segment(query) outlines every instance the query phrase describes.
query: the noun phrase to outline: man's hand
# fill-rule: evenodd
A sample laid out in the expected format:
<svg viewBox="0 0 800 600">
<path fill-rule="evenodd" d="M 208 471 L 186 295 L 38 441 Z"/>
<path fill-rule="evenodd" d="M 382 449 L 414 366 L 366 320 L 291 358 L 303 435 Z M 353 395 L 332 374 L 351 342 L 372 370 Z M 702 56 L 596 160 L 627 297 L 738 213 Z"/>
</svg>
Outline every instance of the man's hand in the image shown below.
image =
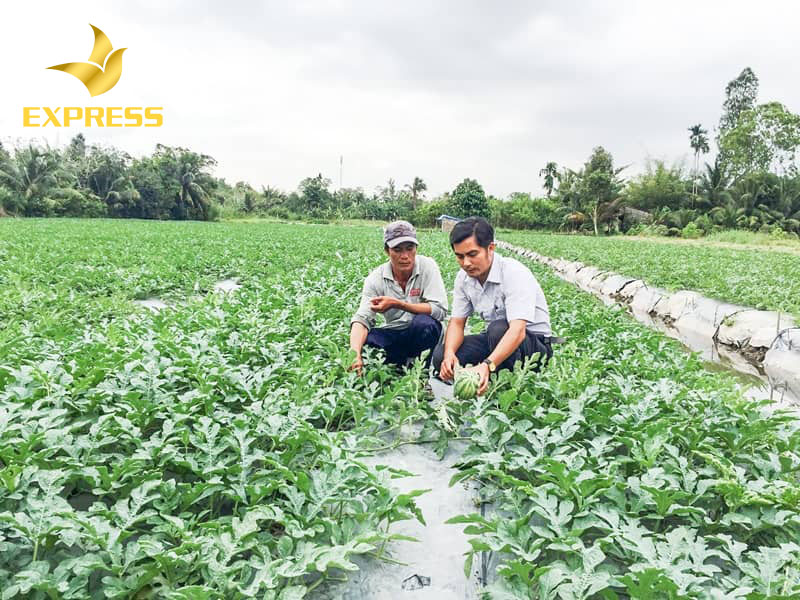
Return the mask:
<svg viewBox="0 0 800 600">
<path fill-rule="evenodd" d="M 361 355 L 357 354 L 355 359 L 350 366 L 348 370 L 351 371 L 355 370 L 361 376 L 363 369 L 363 361 Z"/>
<path fill-rule="evenodd" d="M 387 296 L 377 296 L 370 299 L 370 307 L 374 312 L 383 313 L 390 309 L 397 308 L 401 302 L 398 299 Z"/>
<path fill-rule="evenodd" d="M 455 353 L 445 353 L 440 367 L 439 378 L 445 381 L 453 379 L 455 368 L 459 363 Z"/>
<path fill-rule="evenodd" d="M 488 387 L 490 371 L 489 370 L 489 366 L 485 363 L 479 363 L 481 364 L 472 367 L 468 367 L 468 370 L 474 371 L 478 373 L 479 377 L 479 385 L 477 395 L 481 395 L 485 392 Z"/>
</svg>

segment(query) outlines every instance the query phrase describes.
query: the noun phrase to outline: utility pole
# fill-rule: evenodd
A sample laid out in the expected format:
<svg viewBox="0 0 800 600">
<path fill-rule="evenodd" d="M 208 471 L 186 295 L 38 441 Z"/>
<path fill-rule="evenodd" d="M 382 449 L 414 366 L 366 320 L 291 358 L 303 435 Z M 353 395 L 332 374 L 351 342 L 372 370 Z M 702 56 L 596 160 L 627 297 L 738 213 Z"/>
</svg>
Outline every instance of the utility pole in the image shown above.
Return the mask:
<svg viewBox="0 0 800 600">
<path fill-rule="evenodd" d="M 339 186 L 340 190 L 342 188 L 342 184 L 343 162 L 343 155 L 340 155 L 340 171 Z"/>
</svg>

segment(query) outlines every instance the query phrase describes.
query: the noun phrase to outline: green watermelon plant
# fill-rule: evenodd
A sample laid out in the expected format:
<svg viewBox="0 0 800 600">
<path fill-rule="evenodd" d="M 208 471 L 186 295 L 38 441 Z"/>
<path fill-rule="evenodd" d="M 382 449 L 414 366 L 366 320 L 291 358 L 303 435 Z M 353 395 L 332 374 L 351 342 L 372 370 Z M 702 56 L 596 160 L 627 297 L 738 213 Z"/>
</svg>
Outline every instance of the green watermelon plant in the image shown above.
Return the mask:
<svg viewBox="0 0 800 600">
<path fill-rule="evenodd" d="M 298 239 L 297 228 L 207 227 L 203 224 L 138 224 L 130 222 L 26 221 L 0 235 L 4 255 L 13 259 L 0 265 L 0 277 L 17 287 L 0 301 L 4 325 L 0 345 L 0 590 L 3 598 L 299 598 L 329 579 L 355 569 L 354 555 L 380 556 L 398 519 L 424 519 L 413 500 L 421 491 L 397 493 L 390 480 L 406 474 L 390 467 L 368 468 L 358 459 L 400 423 L 427 415 L 420 400 L 421 378 L 394 378 L 375 361 L 366 379 L 347 371 L 347 353 L 330 340 L 344 339 L 351 304 L 369 267 L 382 260 L 380 249 L 362 229 L 346 261 L 330 260 L 341 247 L 343 231 L 316 227 L 313 239 Z M 235 273 L 245 285 L 237 294 L 213 294 L 213 283 Z M 132 302 L 143 295 L 170 299 L 172 306 L 156 314 Z M 60 319 L 48 318 L 53 306 Z"/>
<path fill-rule="evenodd" d="M 800 255 L 796 252 L 740 247 L 701 245 L 665 240 L 637 240 L 619 236 L 606 237 L 561 235 L 509 231 L 501 234 L 499 238 L 550 257 L 577 261 L 645 281 L 651 285 L 673 290 L 693 290 L 712 298 L 764 310 L 782 311 L 800 318 L 800 280 L 796 275 L 800 270 Z"/>
<path fill-rule="evenodd" d="M 473 477 L 481 482 L 485 512 L 453 518 L 472 538 L 465 566 L 469 572 L 479 559 L 498 566 L 486 596 L 493 598 L 791 598 L 800 596 L 799 428 L 796 414 L 744 398 L 733 377 L 706 370 L 700 360 L 675 343 L 633 321 L 622 312 L 576 290 L 539 265 L 528 263 L 546 291 L 554 326 L 570 342 L 556 347 L 554 359 L 540 374 L 527 372 L 530 366 L 499 374 L 486 396 L 461 417 L 472 438 L 453 483 Z"/>
<path fill-rule="evenodd" d="M 799 432 L 795 415 L 743 397 L 733 378 L 706 370 L 696 355 L 566 284 L 539 265 L 528 263 L 546 292 L 555 330 L 569 339 L 540 374 L 530 364 L 497 374 L 485 395 L 451 403 L 443 423 L 427 400 L 423 364 L 398 375 L 369 353 L 364 377 L 348 372 L 347 326 L 368 270 L 385 259 L 379 228 L 265 224 L 154 223 L 114 221 L 0 220 L 0 588 L 3 598 L 302 598 L 356 568 L 355 556 L 385 560 L 397 520 L 425 518 L 414 501 L 423 490 L 398 493 L 391 480 L 408 474 L 388 466 L 367 467 L 360 458 L 402 443 L 433 442 L 440 451 L 450 438 L 468 439 L 453 484 L 469 479 L 480 481 L 483 510 L 453 519 L 471 538 L 464 563 L 470 573 L 483 561 L 491 583 L 485 593 L 492 598 L 791 598 L 800 596 Z M 437 259 L 448 285 L 458 269 L 444 235 L 423 234 L 421 250 Z M 393 438 L 406 422 L 425 422 L 419 441 Z M 215 281 L 236 276 L 244 287 L 234 294 L 213 293 Z M 133 302 L 150 296 L 168 300 L 172 306 L 154 314 Z"/>
</svg>

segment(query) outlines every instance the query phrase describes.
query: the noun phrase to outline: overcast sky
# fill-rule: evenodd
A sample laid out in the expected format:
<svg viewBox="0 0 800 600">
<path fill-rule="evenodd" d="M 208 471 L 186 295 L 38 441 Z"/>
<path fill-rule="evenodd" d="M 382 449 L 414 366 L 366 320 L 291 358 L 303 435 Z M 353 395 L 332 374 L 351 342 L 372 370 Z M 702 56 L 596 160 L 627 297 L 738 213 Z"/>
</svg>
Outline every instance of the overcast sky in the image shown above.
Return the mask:
<svg viewBox="0 0 800 600">
<path fill-rule="evenodd" d="M 487 192 L 501 197 L 515 191 L 541 192 L 540 168 L 551 159 L 562 166 L 579 167 L 597 144 L 605 147 L 630 176 L 642 169 L 647 157 L 689 162 L 688 127 L 699 122 L 711 130 L 718 124 L 725 85 L 747 65 L 760 77 L 760 101 L 777 100 L 800 113 L 800 81 L 797 64 L 800 4 L 794 2 L 584 1 L 499 2 L 457 1 L 288 1 L 281 2 L 128 0 L 124 2 L 4 2 L 0 10 L 0 48 L 4 69 L 0 93 L 0 141 L 14 143 L 36 138 L 63 145 L 80 130 L 90 142 L 110 143 L 135 155 L 152 152 L 156 143 L 184 146 L 217 158 L 216 174 L 233 183 L 239 180 L 291 190 L 305 177 L 321 173 L 339 184 L 339 156 L 344 155 L 343 184 L 371 191 L 391 177 L 401 186 L 420 175 L 429 186 L 429 197 L 451 189 L 465 177 L 477 178 Z M 164 106 L 163 128 L 91 129 L 22 128 L 22 106 L 143 106 Z M 87 60 L 94 40 L 89 22 L 105 31 L 115 48 L 126 47 L 121 80 L 110 92 L 92 99 L 77 78 L 45 67 L 65 62 Z"/>
</svg>

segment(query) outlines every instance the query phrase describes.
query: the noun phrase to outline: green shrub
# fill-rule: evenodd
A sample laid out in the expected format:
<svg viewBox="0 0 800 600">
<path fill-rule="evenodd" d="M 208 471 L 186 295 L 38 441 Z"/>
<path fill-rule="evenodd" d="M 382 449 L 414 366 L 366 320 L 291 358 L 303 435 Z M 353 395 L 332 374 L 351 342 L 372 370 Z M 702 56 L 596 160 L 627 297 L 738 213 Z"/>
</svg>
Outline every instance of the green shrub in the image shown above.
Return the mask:
<svg viewBox="0 0 800 600">
<path fill-rule="evenodd" d="M 221 216 L 221 209 L 219 204 L 213 202 L 209 204 L 207 211 L 207 221 L 219 221 Z"/>
<path fill-rule="evenodd" d="M 681 237 L 688 239 L 696 239 L 702 237 L 704 232 L 697 224 L 696 222 L 689 222 L 681 231 Z"/>
<path fill-rule="evenodd" d="M 789 239 L 789 232 L 786 231 L 779 226 L 775 225 L 770 228 L 769 235 L 770 239 L 778 240 Z"/>
<path fill-rule="evenodd" d="M 708 214 L 702 214 L 695 219 L 694 223 L 702 232 L 704 236 L 711 232 L 714 227 L 714 224 Z"/>
<path fill-rule="evenodd" d="M 669 229 L 666 225 L 660 224 L 647 224 L 641 223 L 633 226 L 626 233 L 626 235 L 633 235 L 657 237 L 661 237 L 669 235 Z"/>
</svg>

